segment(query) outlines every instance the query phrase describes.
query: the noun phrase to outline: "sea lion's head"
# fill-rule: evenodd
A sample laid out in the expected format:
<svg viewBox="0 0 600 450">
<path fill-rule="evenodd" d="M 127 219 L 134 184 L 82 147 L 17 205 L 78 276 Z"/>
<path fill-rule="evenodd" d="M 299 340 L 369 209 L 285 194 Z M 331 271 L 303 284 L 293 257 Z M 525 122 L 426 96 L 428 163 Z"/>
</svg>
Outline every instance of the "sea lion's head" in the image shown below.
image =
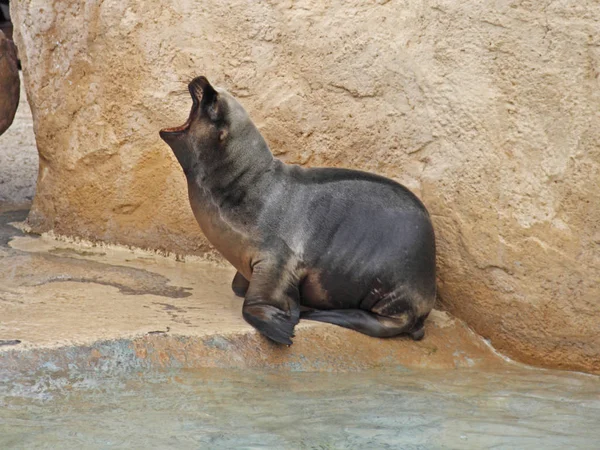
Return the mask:
<svg viewBox="0 0 600 450">
<path fill-rule="evenodd" d="M 248 137 L 255 138 L 255 133 L 260 136 L 243 107 L 224 89 L 214 88 L 204 76 L 199 76 L 191 81 L 188 86 L 189 91 L 192 98 L 192 107 L 187 121 L 181 126 L 170 128 L 166 128 L 160 131 L 160 136 L 172 149 L 187 176 L 198 167 L 208 168 L 214 163 L 225 158 L 235 158 L 240 156 L 232 153 L 240 153 L 244 149 L 248 149 Z"/>
</svg>

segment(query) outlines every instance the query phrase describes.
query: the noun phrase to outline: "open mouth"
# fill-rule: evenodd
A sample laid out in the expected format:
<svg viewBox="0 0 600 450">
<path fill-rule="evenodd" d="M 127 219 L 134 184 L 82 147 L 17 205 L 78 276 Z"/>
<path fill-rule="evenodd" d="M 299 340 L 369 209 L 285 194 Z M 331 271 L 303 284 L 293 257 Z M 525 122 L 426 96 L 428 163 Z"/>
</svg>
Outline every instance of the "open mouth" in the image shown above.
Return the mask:
<svg viewBox="0 0 600 450">
<path fill-rule="evenodd" d="M 181 133 L 188 130 L 191 124 L 192 118 L 197 112 L 200 103 L 197 97 L 197 90 L 192 81 L 188 86 L 188 89 L 192 98 L 193 104 L 188 118 L 184 124 L 180 126 L 162 129 L 159 133 Z"/>
</svg>

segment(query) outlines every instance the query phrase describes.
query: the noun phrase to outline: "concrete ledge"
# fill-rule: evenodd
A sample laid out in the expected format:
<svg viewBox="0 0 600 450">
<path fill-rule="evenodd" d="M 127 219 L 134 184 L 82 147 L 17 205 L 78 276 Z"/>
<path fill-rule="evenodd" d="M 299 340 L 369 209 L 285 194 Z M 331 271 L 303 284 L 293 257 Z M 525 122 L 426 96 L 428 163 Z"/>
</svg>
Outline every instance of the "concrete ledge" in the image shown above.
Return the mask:
<svg viewBox="0 0 600 450">
<path fill-rule="evenodd" d="M 278 345 L 263 337 L 243 321 L 241 313 L 242 300 L 234 296 L 229 286 L 234 270 L 198 260 L 183 261 L 138 250 L 62 240 L 49 236 L 35 237 L 23 235 L 7 222 L 25 214 L 12 211 L 0 214 L 1 233 L 9 243 L 0 249 L 0 342 L 21 341 L 14 345 L 0 345 L 0 372 L 51 370 L 117 370 L 144 368 L 195 368 L 200 367 L 237 368 L 280 368 L 311 371 L 348 371 L 380 366 L 398 366 L 441 369 L 503 365 L 505 361 L 463 323 L 443 312 L 434 311 L 426 323 L 426 337 L 418 343 L 407 337 L 375 339 L 335 326 L 304 321 L 298 325 L 293 345 L 289 347 Z"/>
<path fill-rule="evenodd" d="M 177 335 L 168 333 L 148 334 L 136 337 L 99 341 L 89 345 L 76 345 L 52 347 L 6 348 L 0 351 L 0 371 L 18 372 L 38 370 L 44 368 L 54 371 L 72 371 L 97 370 L 114 372 L 139 369 L 212 367 L 217 368 L 261 368 L 312 371 L 349 371 L 385 366 L 400 366 L 411 368 L 449 369 L 465 367 L 498 367 L 506 365 L 505 361 L 461 322 L 443 313 L 435 310 L 426 328 L 426 338 L 418 343 L 404 337 L 389 339 L 375 339 L 341 328 L 322 324 L 299 327 L 293 345 L 289 347 L 274 344 L 251 329 L 241 332 L 212 334 L 203 336 Z"/>
</svg>

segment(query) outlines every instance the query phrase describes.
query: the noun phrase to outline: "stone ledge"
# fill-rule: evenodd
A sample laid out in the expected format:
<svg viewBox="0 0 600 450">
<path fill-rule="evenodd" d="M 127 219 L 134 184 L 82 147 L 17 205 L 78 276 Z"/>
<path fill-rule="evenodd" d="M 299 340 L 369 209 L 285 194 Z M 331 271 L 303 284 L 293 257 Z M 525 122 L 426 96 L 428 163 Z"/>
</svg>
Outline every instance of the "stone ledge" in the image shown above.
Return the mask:
<svg viewBox="0 0 600 450">
<path fill-rule="evenodd" d="M 126 368 L 278 368 L 313 371 L 343 371 L 385 366 L 446 369 L 461 367 L 497 366 L 506 362 L 461 321 L 444 312 L 434 310 L 427 321 L 425 339 L 416 342 L 407 337 L 377 339 L 335 326 L 302 320 L 297 327 L 293 345 L 289 347 L 278 345 L 261 336 L 241 318 L 242 301 L 231 293 L 230 284 L 234 271 L 205 262 L 191 260 L 186 263 L 152 253 L 117 247 L 55 239 L 50 236 L 35 237 L 22 235 L 10 222 L 24 218 L 25 210 L 0 213 L 0 233 L 9 244 L 0 248 L 0 341 L 20 340 L 20 344 L 0 346 L 0 373 L 44 370 L 122 370 Z"/>
<path fill-rule="evenodd" d="M 392 367 L 401 366 L 410 368 L 450 369 L 468 367 L 498 367 L 506 365 L 506 361 L 492 350 L 487 344 L 460 321 L 450 317 L 446 312 L 434 311 L 426 327 L 426 338 L 417 343 L 406 337 L 387 339 L 371 338 L 343 328 L 321 324 L 309 324 L 298 328 L 293 346 L 287 347 L 273 343 L 252 330 L 201 335 L 180 335 L 168 333 L 155 333 L 132 337 L 118 337 L 114 339 L 98 341 L 89 345 L 34 346 L 0 350 L 0 372 L 19 372 L 46 369 L 53 371 L 74 371 L 95 370 L 117 372 L 124 370 L 210 367 L 215 368 L 257 368 L 314 371 L 352 371 L 385 366 Z"/>
</svg>

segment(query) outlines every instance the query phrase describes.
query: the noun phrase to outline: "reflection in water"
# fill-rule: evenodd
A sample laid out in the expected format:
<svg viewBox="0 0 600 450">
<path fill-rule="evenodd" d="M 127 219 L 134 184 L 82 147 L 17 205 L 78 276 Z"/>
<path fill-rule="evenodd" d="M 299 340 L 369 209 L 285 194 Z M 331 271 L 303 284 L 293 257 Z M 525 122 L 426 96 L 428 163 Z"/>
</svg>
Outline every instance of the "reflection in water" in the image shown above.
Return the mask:
<svg viewBox="0 0 600 450">
<path fill-rule="evenodd" d="M 114 447 L 141 448 L 270 448 L 282 449 L 419 448 L 577 448 L 588 449 L 597 448 L 600 441 L 600 378 L 572 373 L 524 369 L 492 373 L 469 370 L 439 371 L 382 370 L 346 373 L 314 373 L 217 370 L 213 369 L 137 373 L 115 376 L 92 373 L 67 376 L 50 369 L 27 378 L 0 381 L 0 448 L 105 448 Z"/>
</svg>

